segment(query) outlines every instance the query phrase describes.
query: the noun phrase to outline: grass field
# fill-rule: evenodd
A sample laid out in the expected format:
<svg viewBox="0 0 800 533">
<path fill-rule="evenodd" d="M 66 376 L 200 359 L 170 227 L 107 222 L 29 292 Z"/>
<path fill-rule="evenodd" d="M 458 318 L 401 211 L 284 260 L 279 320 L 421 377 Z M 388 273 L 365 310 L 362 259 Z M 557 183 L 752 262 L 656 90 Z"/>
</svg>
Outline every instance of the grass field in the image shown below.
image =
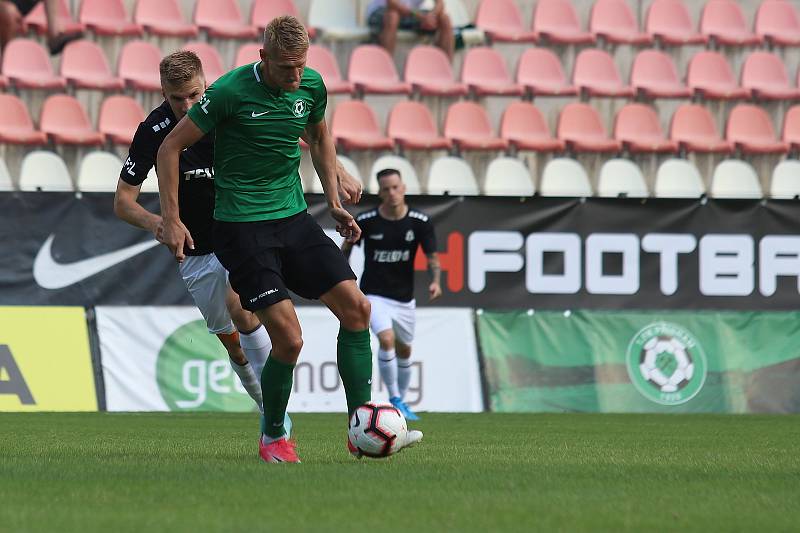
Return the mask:
<svg viewBox="0 0 800 533">
<path fill-rule="evenodd" d="M 226 414 L 0 414 L 0 532 L 46 531 L 109 532 L 186 531 L 501 531 L 798 531 L 800 524 L 800 418 L 794 416 L 732 416 L 427 414 L 417 426 L 426 433 L 422 444 L 385 461 L 355 460 L 346 453 L 342 415 L 293 415 L 302 465 L 269 465 L 258 462 L 254 416 Z"/>
</svg>

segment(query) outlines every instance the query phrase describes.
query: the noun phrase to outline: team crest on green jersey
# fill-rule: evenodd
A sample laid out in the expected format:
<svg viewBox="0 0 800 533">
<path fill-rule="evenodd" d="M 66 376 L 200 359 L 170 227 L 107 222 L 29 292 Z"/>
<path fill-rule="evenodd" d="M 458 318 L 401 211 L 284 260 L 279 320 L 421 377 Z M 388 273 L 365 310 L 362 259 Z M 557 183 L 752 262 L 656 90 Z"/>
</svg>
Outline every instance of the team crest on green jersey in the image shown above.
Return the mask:
<svg viewBox="0 0 800 533">
<path fill-rule="evenodd" d="M 308 104 L 303 99 L 299 99 L 294 102 L 293 108 L 293 112 L 296 117 L 300 118 L 304 116 L 308 110 Z"/>
</svg>

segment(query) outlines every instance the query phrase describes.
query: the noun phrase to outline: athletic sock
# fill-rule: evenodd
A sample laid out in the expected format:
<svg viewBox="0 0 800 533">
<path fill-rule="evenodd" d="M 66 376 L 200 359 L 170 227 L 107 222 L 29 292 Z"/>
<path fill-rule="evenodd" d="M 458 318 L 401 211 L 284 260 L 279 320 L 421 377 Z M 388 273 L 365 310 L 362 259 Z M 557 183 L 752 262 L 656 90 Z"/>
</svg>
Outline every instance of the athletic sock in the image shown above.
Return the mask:
<svg viewBox="0 0 800 533">
<path fill-rule="evenodd" d="M 378 354 L 378 364 L 381 377 L 388 390 L 390 398 L 399 397 L 398 380 L 398 368 L 396 354 L 394 349 L 390 350 L 379 349 Z"/>
<path fill-rule="evenodd" d="M 264 403 L 264 416 L 265 422 L 263 430 L 267 437 L 277 439 L 285 435 L 284 420 L 287 406 L 293 383 L 293 373 L 295 365 L 282 362 L 270 356 L 266 361 L 261 376 L 261 384 Z"/>
<path fill-rule="evenodd" d="M 263 402 L 260 382 L 251 364 L 239 365 L 231 359 L 229 359 L 232 368 L 239 378 L 244 388 L 256 403 L 260 411 L 263 411 Z"/>
<path fill-rule="evenodd" d="M 371 397 L 372 359 L 369 330 L 365 329 L 360 331 L 350 331 L 340 327 L 337 344 L 337 365 L 345 391 L 349 416 L 361 405 L 370 401 Z"/>
<path fill-rule="evenodd" d="M 271 341 L 267 332 L 263 326 L 259 326 L 256 330 L 246 334 L 240 332 L 239 337 L 240 345 L 245 355 L 252 366 L 256 376 L 261 376 L 264 365 L 271 350 Z"/>
<path fill-rule="evenodd" d="M 405 359 L 399 358 L 397 360 L 397 368 L 399 395 L 404 400 L 409 387 L 411 378 L 412 368 L 412 363 L 410 358 Z"/>
</svg>

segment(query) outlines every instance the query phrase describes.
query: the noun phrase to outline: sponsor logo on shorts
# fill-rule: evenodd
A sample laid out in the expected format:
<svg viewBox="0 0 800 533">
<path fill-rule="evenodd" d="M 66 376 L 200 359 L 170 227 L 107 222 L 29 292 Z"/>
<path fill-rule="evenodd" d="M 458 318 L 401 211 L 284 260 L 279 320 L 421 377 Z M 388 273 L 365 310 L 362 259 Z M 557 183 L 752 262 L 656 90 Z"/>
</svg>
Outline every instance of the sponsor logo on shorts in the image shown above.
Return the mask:
<svg viewBox="0 0 800 533">
<path fill-rule="evenodd" d="M 250 299 L 250 302 L 253 303 L 260 299 L 272 294 L 277 293 L 278 289 L 277 288 L 273 288 L 262 293 L 253 298 Z"/>
<path fill-rule="evenodd" d="M 378 240 L 382 240 L 384 236 L 384 234 L 380 233 L 382 234 L 374 234 L 369 236 L 370 239 Z"/>
</svg>

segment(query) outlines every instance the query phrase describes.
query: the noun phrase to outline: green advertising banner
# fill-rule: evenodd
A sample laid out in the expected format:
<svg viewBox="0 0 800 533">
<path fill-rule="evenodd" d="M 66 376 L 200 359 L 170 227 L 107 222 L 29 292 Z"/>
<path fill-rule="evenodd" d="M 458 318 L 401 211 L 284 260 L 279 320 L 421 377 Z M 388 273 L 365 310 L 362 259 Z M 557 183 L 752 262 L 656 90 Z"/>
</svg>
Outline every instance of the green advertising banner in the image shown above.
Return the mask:
<svg viewBox="0 0 800 533">
<path fill-rule="evenodd" d="M 477 320 L 491 410 L 501 412 L 653 412 L 674 413 L 697 412 L 759 413 L 768 412 L 800 412 L 800 313 L 795 312 L 567 311 L 528 311 L 498 312 L 478 311 Z"/>
</svg>

